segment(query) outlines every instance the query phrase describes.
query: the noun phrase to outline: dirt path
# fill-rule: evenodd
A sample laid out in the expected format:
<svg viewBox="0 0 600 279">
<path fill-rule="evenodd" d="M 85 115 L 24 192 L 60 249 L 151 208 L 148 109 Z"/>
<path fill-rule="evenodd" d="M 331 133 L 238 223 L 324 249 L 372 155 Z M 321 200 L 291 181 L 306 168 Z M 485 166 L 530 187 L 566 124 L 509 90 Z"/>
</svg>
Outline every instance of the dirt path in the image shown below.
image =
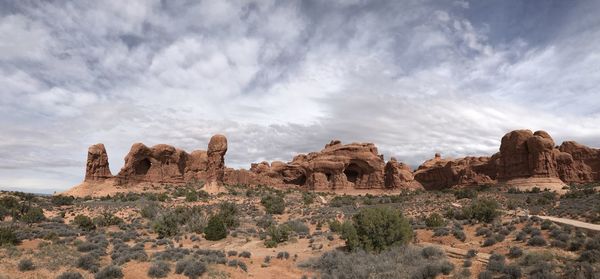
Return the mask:
<svg viewBox="0 0 600 279">
<path fill-rule="evenodd" d="M 549 220 L 556 223 L 564 224 L 587 230 L 593 232 L 600 232 L 600 225 L 589 223 L 584 222 L 572 219 L 549 216 L 533 215 L 542 219 Z"/>
</svg>

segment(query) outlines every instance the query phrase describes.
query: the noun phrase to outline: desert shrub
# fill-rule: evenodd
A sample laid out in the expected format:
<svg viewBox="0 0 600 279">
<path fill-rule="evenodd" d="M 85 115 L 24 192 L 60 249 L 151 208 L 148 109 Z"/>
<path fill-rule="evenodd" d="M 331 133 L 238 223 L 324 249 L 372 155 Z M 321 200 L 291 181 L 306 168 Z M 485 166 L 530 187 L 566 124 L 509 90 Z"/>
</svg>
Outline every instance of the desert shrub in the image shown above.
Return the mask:
<svg viewBox="0 0 600 279">
<path fill-rule="evenodd" d="M 299 220 L 290 220 L 285 223 L 291 230 L 299 234 L 308 234 L 309 232 L 309 227 L 303 222 Z"/>
<path fill-rule="evenodd" d="M 342 223 L 337 220 L 333 220 L 328 223 L 330 231 L 333 232 L 339 232 L 341 229 Z"/>
<path fill-rule="evenodd" d="M 185 230 L 189 232 L 197 233 L 199 234 L 203 232 L 206 226 L 208 221 L 208 217 L 202 213 L 197 211 L 193 211 L 186 222 L 185 226 Z"/>
<path fill-rule="evenodd" d="M 219 240 L 225 238 L 227 235 L 227 229 L 222 215 L 221 217 L 220 213 L 209 218 L 206 228 L 204 230 L 205 235 L 205 239 L 213 241 Z"/>
<path fill-rule="evenodd" d="M 353 196 L 347 195 L 343 195 L 341 196 L 336 196 L 330 201 L 329 205 L 332 207 L 352 206 L 355 206 L 356 204 L 355 197 Z"/>
<path fill-rule="evenodd" d="M 600 250 L 585 250 L 587 251 L 583 251 L 578 259 L 578 261 L 583 262 L 593 263 L 597 263 L 600 262 Z"/>
<path fill-rule="evenodd" d="M 20 242 L 19 241 L 15 233 L 15 229 L 12 227 L 0 227 L 0 246 L 7 244 L 12 245 L 16 245 Z"/>
<path fill-rule="evenodd" d="M 472 260 L 468 259 L 466 259 L 463 263 L 463 267 L 467 267 L 467 268 L 472 266 Z"/>
<path fill-rule="evenodd" d="M 432 213 L 426 218 L 425 219 L 425 223 L 427 227 L 432 228 L 438 227 L 442 227 L 446 225 L 446 221 L 444 219 L 440 214 L 436 213 Z"/>
<path fill-rule="evenodd" d="M 492 254 L 489 259 L 487 266 L 487 270 L 493 271 L 496 272 L 501 272 L 504 270 L 505 262 L 505 257 L 499 254 Z"/>
<path fill-rule="evenodd" d="M 413 278 L 417 279 L 422 278 L 434 278 L 438 275 L 445 274 L 450 274 L 455 267 L 448 262 L 445 256 L 437 258 L 433 257 L 427 259 L 423 257 L 422 249 L 411 245 L 404 245 L 402 246 L 394 246 L 379 253 L 370 253 L 363 251 L 348 253 L 335 250 L 324 253 L 321 257 L 311 262 L 302 264 L 307 265 L 317 270 L 320 274 L 319 278 Z"/>
<path fill-rule="evenodd" d="M 496 244 L 497 242 L 495 238 L 488 238 L 486 239 L 485 239 L 482 245 L 482 247 L 486 247 L 491 246 Z"/>
<path fill-rule="evenodd" d="M 466 198 L 473 199 L 477 197 L 477 193 L 475 190 L 469 189 L 461 189 L 454 191 L 454 195 L 456 198 L 457 199 L 462 199 Z"/>
<path fill-rule="evenodd" d="M 246 258 L 250 258 L 251 257 L 251 253 L 248 251 L 244 251 L 240 253 L 239 256 L 240 257 Z"/>
<path fill-rule="evenodd" d="M 51 197 L 51 201 L 53 205 L 57 206 L 72 205 L 75 199 L 73 196 L 55 195 Z"/>
<path fill-rule="evenodd" d="M 291 230 L 286 224 L 283 224 L 278 226 L 273 225 L 267 229 L 267 233 L 269 237 L 270 238 L 265 241 L 265 246 L 270 247 L 268 248 L 276 247 L 278 243 L 281 243 L 287 241 L 289 237 Z"/>
<path fill-rule="evenodd" d="M 237 256 L 238 254 L 238 252 L 234 250 L 231 250 L 227 252 L 227 256 Z"/>
<path fill-rule="evenodd" d="M 492 236 L 493 233 L 489 228 L 485 227 L 478 227 L 476 230 L 476 236 L 484 236 L 488 237 Z"/>
<path fill-rule="evenodd" d="M 490 223 L 500 215 L 499 207 L 498 203 L 494 200 L 488 199 L 480 199 L 473 202 L 470 206 L 463 208 L 463 216 L 469 219 L 475 219 L 482 222 Z"/>
<path fill-rule="evenodd" d="M 446 236 L 450 234 L 450 230 L 448 228 L 444 227 L 437 227 L 439 228 L 435 228 L 433 232 L 434 232 L 433 235 L 435 237 Z"/>
<path fill-rule="evenodd" d="M 477 251 L 473 249 L 471 249 L 467 251 L 467 253 L 466 257 L 468 258 L 472 258 L 476 256 L 477 255 Z"/>
<path fill-rule="evenodd" d="M 18 263 L 18 267 L 19 271 L 30 271 L 35 270 L 35 266 L 32 260 L 30 259 L 21 259 Z"/>
<path fill-rule="evenodd" d="M 83 276 L 78 272 L 70 271 L 66 271 L 62 273 L 62 274 L 55 278 L 58 279 L 83 279 Z"/>
<path fill-rule="evenodd" d="M 539 235 L 535 235 L 537 236 L 534 236 L 527 241 L 527 245 L 532 246 L 545 246 L 547 243 L 545 239 L 541 236 Z"/>
<path fill-rule="evenodd" d="M 158 204 L 154 203 L 149 203 L 141 209 L 140 213 L 143 218 L 152 219 L 154 219 L 158 214 L 160 210 L 160 208 Z"/>
<path fill-rule="evenodd" d="M 239 214 L 239 209 L 238 209 L 236 204 L 234 203 L 228 202 L 224 202 L 219 205 L 219 214 L 220 214 L 225 225 L 228 229 L 232 229 L 238 227 L 240 223 L 239 222 L 237 215 Z"/>
<path fill-rule="evenodd" d="M 119 225 L 124 223 L 124 221 L 120 218 L 116 216 L 112 213 L 107 211 L 101 213 L 101 215 L 94 218 L 93 221 L 95 225 L 102 227 L 115 225 Z"/>
<path fill-rule="evenodd" d="M 162 214 L 157 217 L 152 224 L 153 231 L 158 234 L 158 238 L 162 238 L 176 236 L 179 232 L 179 225 L 176 218 L 173 218 L 172 214 L 166 213 L 168 214 Z"/>
<path fill-rule="evenodd" d="M 157 261 L 152 264 L 148 270 L 148 276 L 152 278 L 162 278 L 167 277 L 171 270 L 171 269 L 168 263 L 163 261 Z"/>
<path fill-rule="evenodd" d="M 41 208 L 37 207 L 31 207 L 19 218 L 23 221 L 30 224 L 33 223 L 38 223 L 46 219 Z"/>
<path fill-rule="evenodd" d="M 314 201 L 316 195 L 314 193 L 308 192 L 303 192 L 302 194 L 302 198 L 303 204 L 308 205 L 309 205 L 315 202 Z"/>
<path fill-rule="evenodd" d="M 505 274 L 509 277 L 507 278 L 517 279 L 522 277 L 522 273 L 521 268 L 517 265 L 512 264 L 504 267 L 503 272 Z"/>
<path fill-rule="evenodd" d="M 79 214 L 81 215 L 78 215 L 74 218 L 73 223 L 81 229 L 85 231 L 90 231 L 95 229 L 96 227 L 92 219 L 87 216 L 83 215 Z"/>
<path fill-rule="evenodd" d="M 175 272 L 178 274 L 182 274 L 188 277 L 189 278 L 196 278 L 203 275 L 206 271 L 207 267 L 206 263 L 200 261 L 196 261 L 189 259 L 187 260 L 181 260 L 176 263 L 176 268 Z"/>
<path fill-rule="evenodd" d="M 76 267 L 93 272 L 94 272 L 98 271 L 99 267 L 99 259 L 93 255 L 91 254 L 86 254 L 81 256 L 76 260 L 75 265 Z"/>
<path fill-rule="evenodd" d="M 463 230 L 454 229 L 453 232 L 453 236 L 457 239 L 463 242 L 466 240 L 466 235 Z"/>
<path fill-rule="evenodd" d="M 286 251 L 281 251 L 283 252 L 279 252 L 276 257 L 278 259 L 287 259 L 285 260 L 289 259 L 289 255 L 290 256 L 288 252 Z"/>
<path fill-rule="evenodd" d="M 271 226 L 276 224 L 275 220 L 273 219 L 272 215 L 268 214 L 265 214 L 257 219 L 256 222 L 257 226 L 260 228 L 266 229 Z"/>
<path fill-rule="evenodd" d="M 421 256 L 426 259 L 434 258 L 438 258 L 444 256 L 444 252 L 440 248 L 433 246 L 426 246 L 428 247 L 424 247 L 421 252 Z"/>
<path fill-rule="evenodd" d="M 124 276 L 120 267 L 114 265 L 110 265 L 103 268 L 95 274 L 94 278 L 97 279 L 114 279 L 123 278 L 123 275 Z"/>
<path fill-rule="evenodd" d="M 517 258 L 523 255 L 523 252 L 521 248 L 516 246 L 513 246 L 509 248 L 508 256 L 512 258 Z"/>
<path fill-rule="evenodd" d="M 400 211 L 387 207 L 374 207 L 370 208 L 363 208 L 356 214 L 352 218 L 353 222 L 351 224 L 354 230 L 348 228 L 348 224 L 342 227 L 342 238 L 346 240 L 346 244 L 350 250 L 363 249 L 367 251 L 375 251 L 379 252 L 391 246 L 401 244 L 405 244 L 412 240 L 413 235 L 413 231 L 408 221 L 404 217 Z"/>
<path fill-rule="evenodd" d="M 285 202 L 283 198 L 278 195 L 274 195 L 270 194 L 272 195 L 268 195 L 264 196 L 261 200 L 261 204 L 265 207 L 266 212 L 270 214 L 281 214 L 284 212 L 285 208 Z"/>
<path fill-rule="evenodd" d="M 525 231 L 522 231 L 518 232 L 515 238 L 516 241 L 525 241 L 525 240 L 527 237 L 527 233 L 523 232 Z"/>
</svg>

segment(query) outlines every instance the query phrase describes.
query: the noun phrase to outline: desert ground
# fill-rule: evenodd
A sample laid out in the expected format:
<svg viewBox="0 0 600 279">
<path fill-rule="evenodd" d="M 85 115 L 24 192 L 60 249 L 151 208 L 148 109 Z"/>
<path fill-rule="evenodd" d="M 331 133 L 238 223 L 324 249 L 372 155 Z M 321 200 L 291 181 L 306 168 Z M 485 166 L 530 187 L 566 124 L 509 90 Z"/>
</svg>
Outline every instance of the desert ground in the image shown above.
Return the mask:
<svg viewBox="0 0 600 279">
<path fill-rule="evenodd" d="M 525 192 L 512 188 L 495 186 L 437 191 L 408 191 L 395 194 L 388 193 L 351 195 L 275 188 L 264 186 L 225 185 L 218 191 L 206 191 L 201 183 L 182 185 L 162 185 L 144 193 L 113 193 L 103 196 L 75 198 L 67 195 L 42 196 L 17 192 L 2 192 L 0 198 L 1 227 L 0 278 L 318 278 L 597 278 L 600 271 L 600 238 L 597 233 L 600 222 L 599 194 L 595 184 L 569 186 L 559 193 L 536 188 Z"/>
</svg>

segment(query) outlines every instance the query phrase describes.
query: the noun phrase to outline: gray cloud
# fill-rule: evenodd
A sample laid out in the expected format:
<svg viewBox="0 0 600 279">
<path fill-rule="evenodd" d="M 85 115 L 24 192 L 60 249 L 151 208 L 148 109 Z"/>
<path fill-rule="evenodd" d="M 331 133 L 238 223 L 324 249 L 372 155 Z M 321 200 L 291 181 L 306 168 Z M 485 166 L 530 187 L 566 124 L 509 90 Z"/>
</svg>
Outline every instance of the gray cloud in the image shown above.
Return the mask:
<svg viewBox="0 0 600 279">
<path fill-rule="evenodd" d="M 189 150 L 204 149 L 211 134 L 226 133 L 230 143 L 227 165 L 247 168 L 252 161 L 289 160 L 297 153 L 319 150 L 330 140 L 375 142 L 388 159 L 392 155 L 415 166 L 439 151 L 446 156 L 487 155 L 497 151 L 501 135 L 516 128 L 546 129 L 558 140 L 573 139 L 598 147 L 600 132 L 596 129 L 600 114 L 600 72 L 598 4 L 592 1 L 541 1 L 488 3 L 459 1 L 404 1 L 99 1 L 16 2 L 2 5 L 0 16 L 0 176 L 0 186 L 47 191 L 66 189 L 82 180 L 87 146 L 101 141 L 107 145 L 112 171 L 117 173 L 132 142 L 167 143 Z"/>
</svg>

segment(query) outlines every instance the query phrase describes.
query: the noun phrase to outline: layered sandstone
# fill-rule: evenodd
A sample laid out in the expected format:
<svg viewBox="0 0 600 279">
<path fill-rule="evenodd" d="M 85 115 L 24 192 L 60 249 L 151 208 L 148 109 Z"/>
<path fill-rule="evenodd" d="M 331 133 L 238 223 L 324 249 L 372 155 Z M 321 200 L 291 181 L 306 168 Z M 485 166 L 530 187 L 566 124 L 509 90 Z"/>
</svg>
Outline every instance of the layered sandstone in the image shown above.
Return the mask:
<svg viewBox="0 0 600 279">
<path fill-rule="evenodd" d="M 179 184 L 198 181 L 222 183 L 225 169 L 224 158 L 227 148 L 227 139 L 222 135 L 215 135 L 210 140 L 207 151 L 201 150 L 194 151 L 190 154 L 182 150 L 166 144 L 160 144 L 150 147 L 140 143 L 133 144 L 129 152 L 125 157 L 125 164 L 117 175 L 113 177 L 108 166 L 108 158 L 103 144 L 94 145 L 89 148 L 85 182 L 104 182 L 109 179 L 117 185 L 128 185 L 144 183 L 169 184 Z"/>
<path fill-rule="evenodd" d="M 280 186 L 291 185 L 299 186 L 306 189 L 324 191 L 334 190 L 373 189 L 396 189 L 400 188 L 413 189 L 423 188 L 420 184 L 414 180 L 410 170 L 407 166 L 395 161 L 388 163 L 387 167 L 382 155 L 381 156 L 373 143 L 359 143 L 343 144 L 337 140 L 332 140 L 322 151 L 296 155 L 291 162 L 285 163 L 277 161 L 271 163 L 263 162 L 251 165 L 250 171 L 240 170 L 227 170 L 226 181 L 231 183 L 276 185 Z M 385 174 L 387 169 L 390 174 Z"/>
<path fill-rule="evenodd" d="M 440 154 L 436 154 L 434 158 L 427 161 L 418 168 L 414 175 L 416 180 L 420 182 L 427 190 L 436 190 L 448 188 L 456 186 L 475 186 L 495 183 L 496 176 L 496 160 L 490 157 L 468 157 L 457 159 L 442 159 Z"/>
</svg>

